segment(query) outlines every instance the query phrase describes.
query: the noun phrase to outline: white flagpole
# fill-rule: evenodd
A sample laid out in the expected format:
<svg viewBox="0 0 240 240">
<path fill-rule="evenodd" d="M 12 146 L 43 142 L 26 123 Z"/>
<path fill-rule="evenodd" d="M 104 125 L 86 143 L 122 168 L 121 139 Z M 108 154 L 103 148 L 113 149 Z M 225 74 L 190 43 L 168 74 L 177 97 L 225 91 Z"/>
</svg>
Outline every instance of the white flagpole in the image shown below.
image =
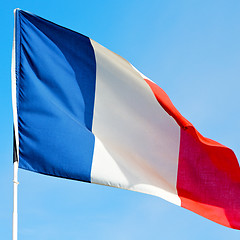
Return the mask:
<svg viewBox="0 0 240 240">
<path fill-rule="evenodd" d="M 13 217 L 12 234 L 12 240 L 17 240 L 18 224 L 18 213 L 17 209 L 18 191 L 18 183 L 19 185 L 18 178 L 18 161 L 15 161 L 14 164 L 14 170 L 13 187 Z"/>
<path fill-rule="evenodd" d="M 15 45 L 16 25 L 16 8 L 14 11 L 14 30 L 13 39 L 12 60 L 12 100 L 13 110 L 14 130 L 14 152 L 14 162 L 13 187 L 13 212 L 12 233 L 12 240 L 17 240 L 18 234 L 18 210 L 17 212 L 18 202 L 18 163 L 19 157 L 18 159 L 19 154 L 18 125 L 17 116 L 17 112 L 16 91 L 16 72 L 15 51 Z"/>
</svg>

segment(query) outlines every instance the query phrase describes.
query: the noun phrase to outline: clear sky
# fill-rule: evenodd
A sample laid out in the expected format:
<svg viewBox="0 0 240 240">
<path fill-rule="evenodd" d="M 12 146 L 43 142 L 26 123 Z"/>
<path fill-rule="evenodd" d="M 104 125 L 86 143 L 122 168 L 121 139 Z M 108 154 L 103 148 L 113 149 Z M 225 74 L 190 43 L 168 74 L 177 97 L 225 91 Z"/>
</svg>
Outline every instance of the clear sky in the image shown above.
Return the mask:
<svg viewBox="0 0 240 240">
<path fill-rule="evenodd" d="M 239 160 L 240 158 L 240 35 L 240 1 L 204 0 L 181 1 L 177 0 L 164 1 L 156 0 L 93 0 L 89 1 L 75 0 L 43 0 L 39 1 L 29 0 L 1 1 L 0 14 L 0 74 L 0 107 L 1 111 L 0 120 L 0 239 L 11 239 L 12 213 L 12 129 L 11 84 L 10 71 L 13 30 L 13 9 L 18 8 L 29 11 L 54 22 L 84 34 L 127 59 L 137 68 L 163 88 L 183 115 L 205 136 L 213 139 L 233 149 Z M 19 169 L 19 240 L 73 240 L 84 239 L 109 240 L 182 239 L 186 240 L 211 239 L 240 239 L 240 232 L 226 228 L 158 198 L 134 192 L 51 177 L 25 171 Z"/>
</svg>

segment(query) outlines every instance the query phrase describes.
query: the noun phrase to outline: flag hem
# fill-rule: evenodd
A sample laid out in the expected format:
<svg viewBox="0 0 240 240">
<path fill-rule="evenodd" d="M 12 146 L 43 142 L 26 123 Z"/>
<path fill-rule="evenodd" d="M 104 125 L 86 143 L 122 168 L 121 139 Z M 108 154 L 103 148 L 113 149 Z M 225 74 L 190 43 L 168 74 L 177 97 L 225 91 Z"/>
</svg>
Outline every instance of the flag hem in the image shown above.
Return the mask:
<svg viewBox="0 0 240 240">
<path fill-rule="evenodd" d="M 14 132 L 13 155 L 13 161 L 19 161 L 19 141 L 18 124 L 18 120 L 17 101 L 17 83 L 16 64 L 16 41 L 17 21 L 17 15 L 18 9 L 15 9 L 14 12 L 14 30 L 13 37 L 12 56 L 11 72 L 12 92 L 12 102 L 13 114 Z"/>
</svg>

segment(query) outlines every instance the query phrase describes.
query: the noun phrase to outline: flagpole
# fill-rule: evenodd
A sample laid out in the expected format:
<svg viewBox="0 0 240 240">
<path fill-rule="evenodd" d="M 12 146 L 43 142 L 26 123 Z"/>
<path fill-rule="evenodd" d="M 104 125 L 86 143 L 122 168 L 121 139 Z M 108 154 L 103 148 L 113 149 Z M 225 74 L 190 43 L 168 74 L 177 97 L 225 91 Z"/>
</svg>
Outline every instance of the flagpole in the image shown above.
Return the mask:
<svg viewBox="0 0 240 240">
<path fill-rule="evenodd" d="M 15 161 L 14 164 L 14 170 L 13 187 L 13 215 L 12 232 L 12 240 L 17 240 L 18 224 L 18 213 L 17 209 L 18 191 L 18 183 L 19 185 L 18 178 L 18 161 Z"/>
</svg>

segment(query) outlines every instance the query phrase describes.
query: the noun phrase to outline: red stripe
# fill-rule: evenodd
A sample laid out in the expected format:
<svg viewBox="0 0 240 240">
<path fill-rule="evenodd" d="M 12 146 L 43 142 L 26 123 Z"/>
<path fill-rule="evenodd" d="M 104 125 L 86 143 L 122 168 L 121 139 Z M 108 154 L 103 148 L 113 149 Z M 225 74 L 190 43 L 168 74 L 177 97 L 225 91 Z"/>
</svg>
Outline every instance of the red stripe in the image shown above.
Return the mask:
<svg viewBox="0 0 240 240">
<path fill-rule="evenodd" d="M 156 98 L 162 107 L 174 118 L 181 128 L 180 150 L 179 157 L 177 184 L 177 188 L 178 194 L 181 200 L 181 206 L 215 222 L 231 228 L 240 229 L 240 170 L 238 161 L 232 150 L 210 139 L 204 137 L 194 128 L 192 124 L 183 117 L 174 106 L 165 92 L 158 86 L 154 83 L 146 79 L 145 80 L 152 90 Z"/>
</svg>

